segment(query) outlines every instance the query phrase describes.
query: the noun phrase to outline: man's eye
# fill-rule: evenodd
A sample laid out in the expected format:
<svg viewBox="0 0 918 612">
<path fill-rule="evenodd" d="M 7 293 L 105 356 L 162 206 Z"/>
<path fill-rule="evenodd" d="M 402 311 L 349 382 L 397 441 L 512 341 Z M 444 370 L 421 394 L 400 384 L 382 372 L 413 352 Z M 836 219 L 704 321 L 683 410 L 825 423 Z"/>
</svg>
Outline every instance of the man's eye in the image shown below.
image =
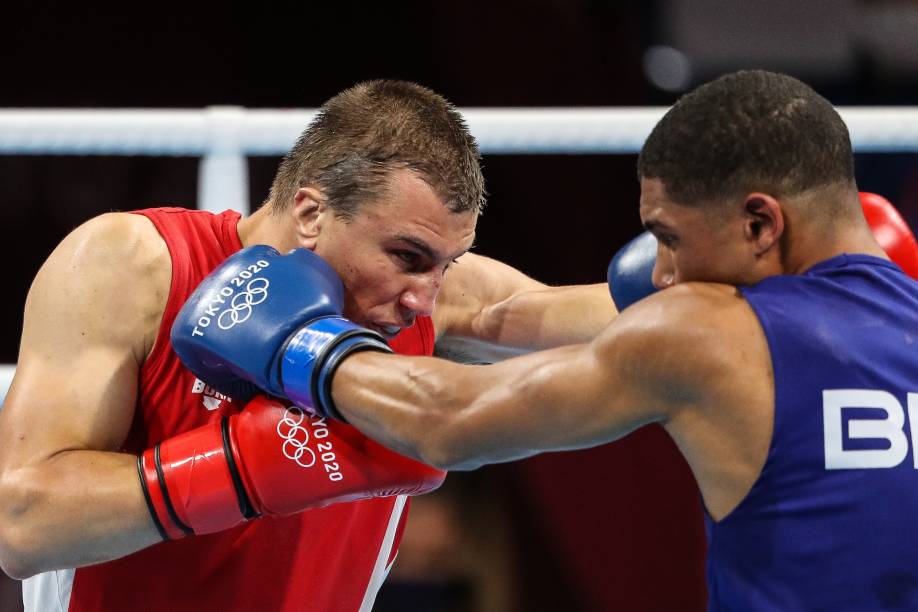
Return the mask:
<svg viewBox="0 0 918 612">
<path fill-rule="evenodd" d="M 417 262 L 418 258 L 418 254 L 408 251 L 397 251 L 393 253 L 398 259 L 407 264 L 413 264 Z"/>
<path fill-rule="evenodd" d="M 675 244 L 675 239 L 673 236 L 665 235 L 658 235 L 657 240 L 665 247 L 670 248 Z"/>
</svg>

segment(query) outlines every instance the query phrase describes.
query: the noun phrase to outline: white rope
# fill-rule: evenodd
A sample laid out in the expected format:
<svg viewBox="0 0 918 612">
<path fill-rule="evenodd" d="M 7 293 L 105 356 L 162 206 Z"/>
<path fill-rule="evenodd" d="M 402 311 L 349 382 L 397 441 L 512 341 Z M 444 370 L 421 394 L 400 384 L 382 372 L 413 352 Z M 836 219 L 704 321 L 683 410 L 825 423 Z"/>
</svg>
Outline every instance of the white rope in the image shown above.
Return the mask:
<svg viewBox="0 0 918 612">
<path fill-rule="evenodd" d="M 246 156 L 284 155 L 314 115 L 315 110 L 263 110 L 216 106 L 199 110 L 53 109 L 0 109 L 0 154 L 49 155 L 96 155 L 201 156 L 198 184 L 198 207 L 217 212 L 229 208 L 245 213 L 249 211 Z M 667 109 L 663 107 L 634 108 L 474 108 L 461 110 L 485 154 L 632 154 L 638 152 L 652 128 Z M 843 107 L 838 110 L 848 125 L 856 152 L 918 152 L 918 107 Z M 0 398 L 4 397 L 14 367 L 0 365 Z"/>
<path fill-rule="evenodd" d="M 314 110 L 260 110 L 237 107 L 211 107 L 201 110 L 126 110 L 122 109 L 48 110 L 0 110 L 0 154 L 143 155 L 202 156 L 217 153 L 251 155 L 280 155 L 287 151 L 314 114 Z M 484 153 L 503 154 L 589 153 L 594 154 L 636 153 L 653 126 L 665 111 L 665 107 L 640 108 L 474 108 L 461 110 Z M 918 107 L 843 107 L 838 110 L 849 126 L 857 152 L 918 151 Z"/>
</svg>

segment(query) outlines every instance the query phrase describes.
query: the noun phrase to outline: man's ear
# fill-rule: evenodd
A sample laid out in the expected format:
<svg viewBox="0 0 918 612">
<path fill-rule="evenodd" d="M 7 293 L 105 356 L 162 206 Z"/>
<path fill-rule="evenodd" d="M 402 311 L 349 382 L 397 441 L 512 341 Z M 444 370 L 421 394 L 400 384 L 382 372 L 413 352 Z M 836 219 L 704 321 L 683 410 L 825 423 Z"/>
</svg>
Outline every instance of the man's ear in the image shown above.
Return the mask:
<svg viewBox="0 0 918 612">
<path fill-rule="evenodd" d="M 325 197 L 319 189 L 314 186 L 300 187 L 295 194 L 292 210 L 293 221 L 298 245 L 313 251 L 322 229 L 323 223 L 328 209 Z"/>
<path fill-rule="evenodd" d="M 777 199 L 767 194 L 759 193 L 751 193 L 746 198 L 743 205 L 744 219 L 744 237 L 751 242 L 756 256 L 761 257 L 777 245 L 783 235 L 785 227 L 785 218 L 781 205 Z"/>
</svg>

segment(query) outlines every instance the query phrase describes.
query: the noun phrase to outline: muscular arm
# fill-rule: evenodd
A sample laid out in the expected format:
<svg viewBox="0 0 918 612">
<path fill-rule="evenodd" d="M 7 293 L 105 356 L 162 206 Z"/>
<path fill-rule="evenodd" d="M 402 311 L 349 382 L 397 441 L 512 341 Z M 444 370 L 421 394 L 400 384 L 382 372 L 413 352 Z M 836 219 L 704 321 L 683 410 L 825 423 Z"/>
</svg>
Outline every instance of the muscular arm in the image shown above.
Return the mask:
<svg viewBox="0 0 918 612">
<path fill-rule="evenodd" d="M 405 454 L 448 469 L 473 469 L 482 464 L 519 459 L 539 452 L 587 447 L 617 439 L 644 424 L 665 420 L 694 393 L 692 376 L 679 367 L 678 342 L 668 351 L 665 338 L 672 340 L 670 327 L 646 324 L 660 319 L 660 300 L 649 300 L 622 315 L 591 343 L 538 352 L 482 367 L 463 366 L 431 358 L 415 358 L 365 353 L 353 355 L 338 367 L 333 384 L 334 401 L 344 416 L 362 431 Z"/>
<path fill-rule="evenodd" d="M 473 254 L 465 254 L 454 264 L 444 279 L 434 316 L 434 322 L 438 337 L 438 351 L 463 353 L 471 358 L 494 361 L 522 352 L 591 341 L 612 319 L 616 313 L 606 284 L 549 287 L 496 260 Z"/>
<path fill-rule="evenodd" d="M 753 441 L 747 433 L 763 424 L 751 421 L 750 413 L 769 411 L 771 405 L 768 351 L 751 310 L 731 287 L 706 286 L 699 288 L 682 287 L 651 297 L 631 307 L 591 343 L 534 353 L 484 367 L 464 366 L 430 358 L 417 358 L 360 352 L 340 364 L 333 382 L 333 396 L 339 410 L 356 427 L 403 453 L 447 469 L 473 469 L 483 464 L 513 460 L 541 452 L 582 448 L 615 440 L 645 424 L 657 421 L 665 425 L 703 481 L 707 499 L 735 498 L 756 475 L 767 447 L 768 424 Z"/>
<path fill-rule="evenodd" d="M 153 342 L 168 292 L 171 270 L 164 244 L 148 220 L 134 215 L 114 214 L 93 219 L 66 238 L 50 257 L 36 277 L 26 302 L 23 335 L 17 372 L 0 416 L 0 560 L 8 574 L 21 578 L 50 569 L 79 566 L 117 558 L 161 540 L 150 518 L 139 483 L 135 456 L 119 452 L 133 419 L 140 367 Z"/>
</svg>

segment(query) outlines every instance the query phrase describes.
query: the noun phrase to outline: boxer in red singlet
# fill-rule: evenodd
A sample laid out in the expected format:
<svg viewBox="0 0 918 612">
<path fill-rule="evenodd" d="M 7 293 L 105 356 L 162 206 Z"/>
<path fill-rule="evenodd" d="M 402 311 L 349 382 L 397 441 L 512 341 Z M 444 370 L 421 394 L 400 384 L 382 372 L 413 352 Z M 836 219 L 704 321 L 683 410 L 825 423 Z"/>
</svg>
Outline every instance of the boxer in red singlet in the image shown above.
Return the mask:
<svg viewBox="0 0 918 612">
<path fill-rule="evenodd" d="M 155 209 L 103 215 L 79 227 L 59 245 L 36 277 L 27 301 L 18 370 L 0 417 L 0 563 L 8 574 L 23 579 L 26 610 L 313 610 L 322 612 L 369 610 L 397 550 L 407 502 L 405 495 L 380 496 L 368 488 L 367 499 L 335 505 L 320 491 L 305 491 L 304 511 L 284 516 L 262 516 L 213 533 L 192 534 L 164 526 L 149 505 L 164 501 L 142 485 L 136 456 L 156 445 L 245 412 L 245 401 L 218 393 L 185 370 L 172 351 L 168 334 L 178 309 L 198 283 L 224 259 L 246 245 L 267 244 L 284 251 L 303 246 L 322 256 L 344 280 L 345 315 L 382 334 L 398 353 L 429 356 L 435 342 L 462 339 L 466 346 L 539 348 L 587 339 L 614 314 L 605 285 L 550 289 L 493 260 L 468 254 L 484 195 L 477 148 L 455 109 L 435 93 L 409 83 L 378 81 L 358 86 L 331 99 L 283 162 L 264 206 L 249 218 L 175 209 Z M 339 448 L 359 468 L 362 446 Z"/>
</svg>

